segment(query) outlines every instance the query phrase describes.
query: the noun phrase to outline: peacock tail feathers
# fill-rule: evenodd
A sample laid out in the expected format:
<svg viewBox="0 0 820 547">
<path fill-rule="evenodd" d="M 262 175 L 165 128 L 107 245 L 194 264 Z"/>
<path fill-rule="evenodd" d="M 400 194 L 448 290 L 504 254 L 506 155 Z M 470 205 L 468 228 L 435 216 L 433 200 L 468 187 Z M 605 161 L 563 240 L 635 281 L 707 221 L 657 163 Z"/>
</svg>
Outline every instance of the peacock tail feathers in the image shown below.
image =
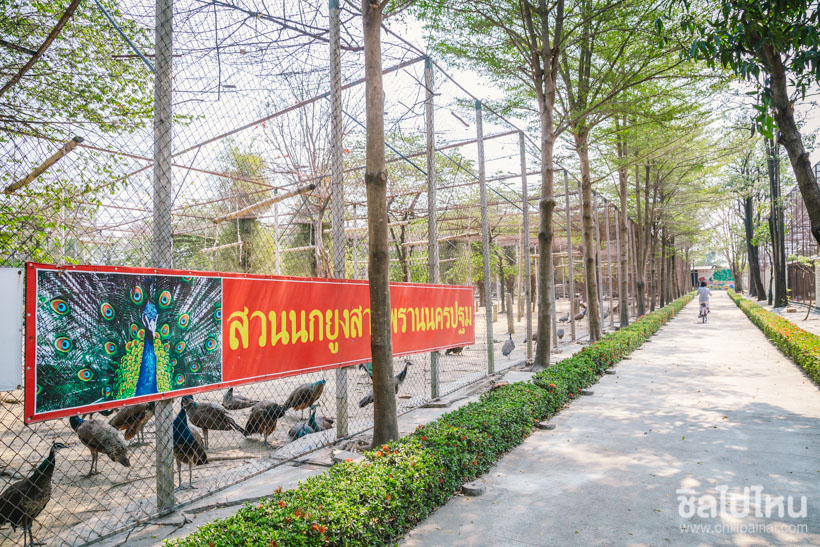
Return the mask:
<svg viewBox="0 0 820 547">
<path fill-rule="evenodd" d="M 37 336 L 37 373 L 36 406 L 38 412 L 80 406 L 109 400 L 129 398 L 137 394 L 140 371 L 155 365 L 151 380 L 157 385 L 149 391 L 165 392 L 188 387 L 205 385 L 221 381 L 221 284 L 220 278 L 160 276 L 41 270 L 38 275 Z"/>
</svg>

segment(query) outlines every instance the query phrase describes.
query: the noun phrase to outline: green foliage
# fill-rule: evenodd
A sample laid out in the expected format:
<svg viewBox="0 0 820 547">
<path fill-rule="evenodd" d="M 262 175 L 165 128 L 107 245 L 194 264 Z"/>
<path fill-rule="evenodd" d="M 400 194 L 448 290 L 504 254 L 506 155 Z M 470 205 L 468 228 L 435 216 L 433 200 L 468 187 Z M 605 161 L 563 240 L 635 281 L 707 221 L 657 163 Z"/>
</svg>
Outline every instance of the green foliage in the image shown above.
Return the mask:
<svg viewBox="0 0 820 547">
<path fill-rule="evenodd" d="M 798 327 L 786 319 L 765 309 L 731 290 L 727 291 L 730 297 L 755 325 L 782 351 L 801 367 L 814 382 L 820 385 L 820 336 L 808 332 Z"/>
<path fill-rule="evenodd" d="M 681 29 L 693 37 L 686 53 L 689 58 L 705 60 L 710 66 L 718 65 L 730 70 L 738 77 L 755 85 L 757 98 L 755 126 L 766 137 L 773 138 L 774 121 L 770 113 L 773 106 L 771 80 L 773 63 L 783 63 L 792 89 L 804 99 L 807 91 L 820 79 L 820 41 L 818 29 L 820 14 L 817 3 L 806 0 L 780 0 L 776 2 L 762 2 L 758 0 L 721 0 L 718 7 L 705 2 L 706 9 L 701 12 L 690 8 L 681 23 Z"/>
<path fill-rule="evenodd" d="M 446 414 L 432 423 L 420 427 L 411 435 L 367 453 L 364 463 L 342 462 L 323 474 L 306 480 L 296 489 L 277 493 L 255 505 L 248 505 L 231 517 L 206 524 L 188 537 L 171 541 L 167 545 L 189 546 L 210 545 L 230 546 L 307 545 L 378 545 L 392 542 L 453 496 L 463 483 L 488 471 L 497 460 L 528 437 L 537 422 L 558 412 L 583 388 L 596 382 L 604 370 L 638 347 L 693 298 L 689 294 L 587 347 L 577 354 L 536 375 L 532 384 L 520 382 L 483 394 L 479 400 Z"/>
</svg>

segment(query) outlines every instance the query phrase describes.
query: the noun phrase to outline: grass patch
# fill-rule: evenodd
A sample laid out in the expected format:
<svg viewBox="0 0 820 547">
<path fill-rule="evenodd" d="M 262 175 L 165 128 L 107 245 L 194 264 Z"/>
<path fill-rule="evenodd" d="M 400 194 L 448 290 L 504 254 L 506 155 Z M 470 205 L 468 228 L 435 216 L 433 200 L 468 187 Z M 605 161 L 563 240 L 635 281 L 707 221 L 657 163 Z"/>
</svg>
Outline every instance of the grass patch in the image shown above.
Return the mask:
<svg viewBox="0 0 820 547">
<path fill-rule="evenodd" d="M 442 416 L 437 420 L 419 428 L 411 435 L 367 453 L 362 463 L 339 463 L 323 474 L 306 480 L 293 490 L 276 492 L 255 505 L 247 505 L 230 517 L 206 524 L 187 537 L 169 541 L 167 545 L 188 546 L 268 546 L 385 544 L 395 540 L 424 519 L 456 493 L 462 484 L 488 471 L 501 456 L 519 444 L 532 433 L 536 422 L 554 415 L 577 395 L 580 390 L 596 382 L 606 369 L 637 348 L 690 301 L 693 295 L 689 294 L 586 347 L 576 354 L 535 375 L 532 383 L 515 383 L 484 394 L 479 400 Z"/>
<path fill-rule="evenodd" d="M 820 385 L 820 336 L 803 330 L 790 321 L 778 315 L 767 310 L 729 289 L 729 296 L 754 324 L 782 351 L 804 370 L 814 383 Z"/>
</svg>

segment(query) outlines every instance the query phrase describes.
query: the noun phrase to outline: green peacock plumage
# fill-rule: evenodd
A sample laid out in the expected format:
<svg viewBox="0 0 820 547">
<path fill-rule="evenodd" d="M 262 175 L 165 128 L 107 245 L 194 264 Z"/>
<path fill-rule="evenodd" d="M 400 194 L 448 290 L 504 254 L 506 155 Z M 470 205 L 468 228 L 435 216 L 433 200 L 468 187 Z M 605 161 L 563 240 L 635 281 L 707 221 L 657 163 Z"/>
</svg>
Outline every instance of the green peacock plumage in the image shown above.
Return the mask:
<svg viewBox="0 0 820 547">
<path fill-rule="evenodd" d="M 221 382 L 221 279 L 205 277 L 181 277 L 42 270 L 38 273 L 36 412 L 76 407 L 106 401 Z"/>
</svg>

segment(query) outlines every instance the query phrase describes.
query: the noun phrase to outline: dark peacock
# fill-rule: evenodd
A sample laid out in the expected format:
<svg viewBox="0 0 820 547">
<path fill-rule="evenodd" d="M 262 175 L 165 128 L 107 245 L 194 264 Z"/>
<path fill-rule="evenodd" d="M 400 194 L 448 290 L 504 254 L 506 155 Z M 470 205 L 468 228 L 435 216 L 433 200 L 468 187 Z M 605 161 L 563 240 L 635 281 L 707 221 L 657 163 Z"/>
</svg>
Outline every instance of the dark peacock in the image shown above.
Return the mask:
<svg viewBox="0 0 820 547">
<path fill-rule="evenodd" d="M 405 365 L 402 371 L 394 377 L 394 385 L 395 393 L 397 394 L 400 386 L 403 382 L 407 375 L 408 367 L 413 364 L 409 360 L 405 360 Z M 372 391 L 362 399 L 359 403 L 359 407 L 362 408 L 374 402 L 374 396 Z"/>
<path fill-rule="evenodd" d="M 104 421 L 91 420 L 84 420 L 78 416 L 73 416 L 68 419 L 72 428 L 76 432 L 79 439 L 90 451 L 92 456 L 90 471 L 87 476 L 98 474 L 98 456 L 100 452 L 104 453 L 113 461 L 130 468 L 126 445 L 123 440 L 119 438 L 118 430 Z"/>
<path fill-rule="evenodd" d="M 333 420 L 328 418 L 322 417 L 318 420 L 316 418 L 316 410 L 318 405 L 314 405 L 310 407 L 311 412 L 307 421 L 295 424 L 288 432 L 288 436 L 292 441 L 310 434 L 319 432 L 330 428 L 333 424 Z"/>
<path fill-rule="evenodd" d="M 39 465 L 30 476 L 9 485 L 0 495 L 0 526 L 9 523 L 15 531 L 18 527 L 23 529 L 24 546 L 29 545 L 36 545 L 31 529 L 33 522 L 48 503 L 51 497 L 51 483 L 56 461 L 56 451 L 69 446 L 60 442 L 54 442 L 49 454 Z"/>
<path fill-rule="evenodd" d="M 38 274 L 36 409 L 40 411 L 60 409 L 214 383 L 222 380 L 219 348 L 221 339 L 221 282 L 218 278 L 133 275 L 41 270 Z"/>
<path fill-rule="evenodd" d="M 293 408 L 295 410 L 303 410 L 308 408 L 316 402 L 320 398 L 323 391 L 326 380 L 322 379 L 312 383 L 305 383 L 296 388 L 289 396 L 284 405 L 285 409 Z"/>
<path fill-rule="evenodd" d="M 363 363 L 358 365 L 358 368 L 366 373 L 371 380 L 372 380 L 372 362 L 366 362 L 368 363 Z"/>
<path fill-rule="evenodd" d="M 130 440 L 138 434 L 141 436 L 140 443 L 144 443 L 144 436 L 143 429 L 146 423 L 154 416 L 155 402 L 141 403 L 129 406 L 122 409 L 109 421 L 110 425 L 119 430 L 123 431 L 125 440 Z"/>
<path fill-rule="evenodd" d="M 264 401 L 257 404 L 251 408 L 245 429 L 246 435 L 261 434 L 264 436 L 264 442 L 268 443 L 268 436 L 274 432 L 277 426 L 277 421 L 284 416 L 287 409 L 273 402 Z"/>
<path fill-rule="evenodd" d="M 192 467 L 195 465 L 203 465 L 208 463 L 207 455 L 202 437 L 197 430 L 189 427 L 187 419 L 186 406 L 185 400 L 183 400 L 180 410 L 173 423 L 173 452 L 177 463 L 179 488 L 182 488 L 181 473 L 181 465 L 184 463 L 189 466 L 189 488 L 193 488 L 192 481 Z"/>
</svg>

